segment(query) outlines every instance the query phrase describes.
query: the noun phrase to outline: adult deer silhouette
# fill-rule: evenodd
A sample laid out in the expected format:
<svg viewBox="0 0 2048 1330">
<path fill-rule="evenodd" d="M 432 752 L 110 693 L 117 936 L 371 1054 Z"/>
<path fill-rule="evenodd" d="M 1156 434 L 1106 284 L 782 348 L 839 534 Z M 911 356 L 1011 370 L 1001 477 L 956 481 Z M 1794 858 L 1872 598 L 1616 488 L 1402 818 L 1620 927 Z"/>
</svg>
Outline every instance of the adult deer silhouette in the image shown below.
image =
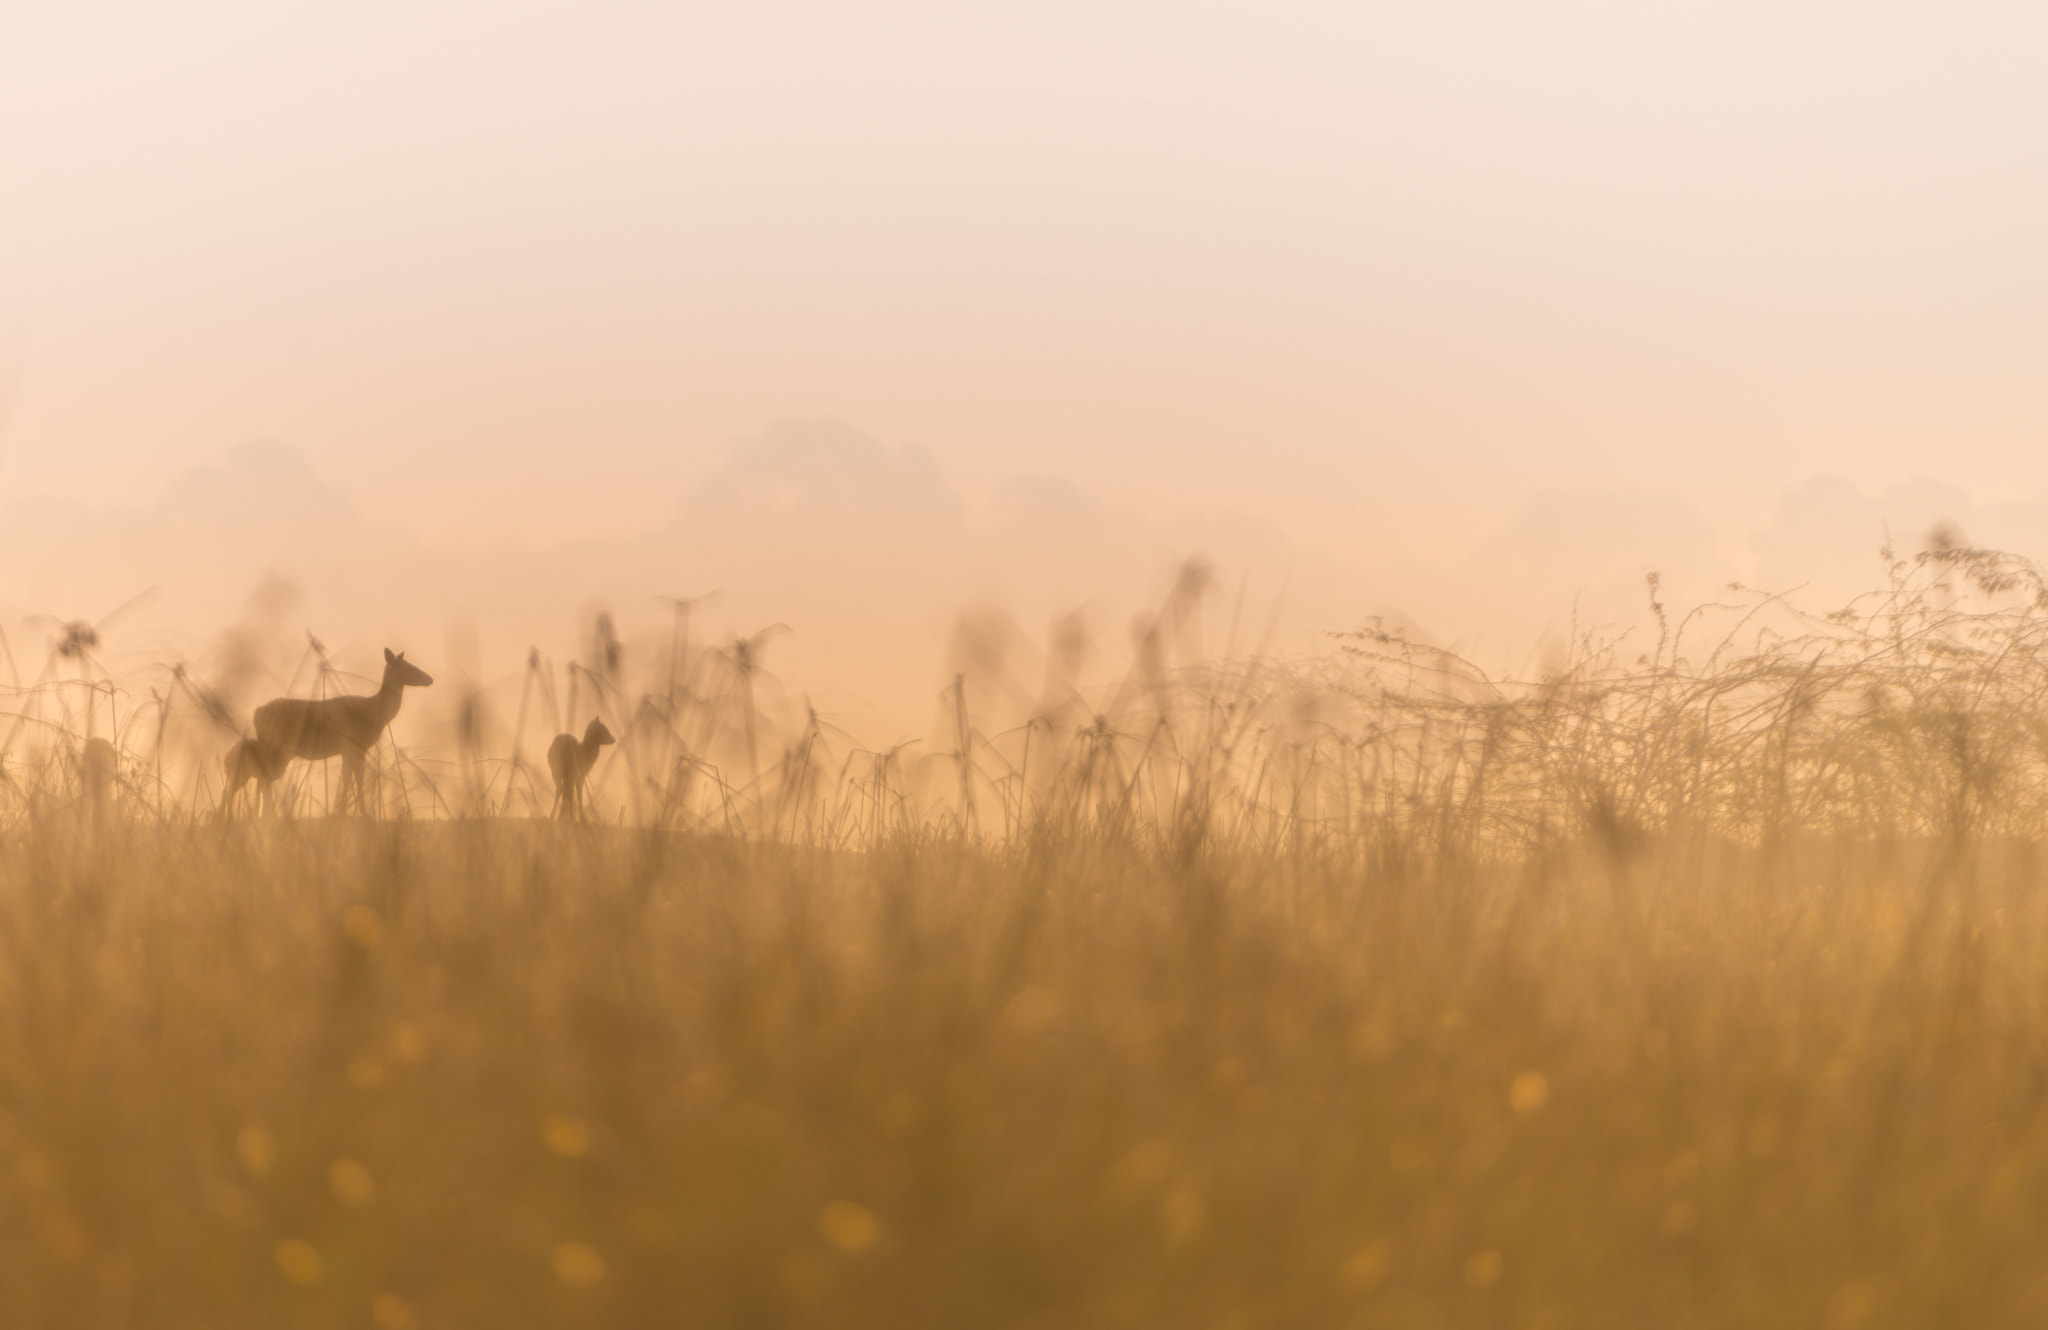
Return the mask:
<svg viewBox="0 0 2048 1330">
<path fill-rule="evenodd" d="M 274 762 L 279 773 L 292 758 L 319 761 L 340 756 L 345 768 L 337 810 L 346 810 L 352 794 L 358 811 L 367 811 L 366 768 L 368 754 L 399 711 L 406 686 L 430 686 L 434 680 L 427 673 L 387 648 L 381 685 L 376 694 L 315 699 L 279 698 L 261 705 L 254 714 L 255 742 L 261 749 L 243 749 L 259 781 L 263 765 Z"/>
<path fill-rule="evenodd" d="M 580 742 L 572 734 L 558 734 L 551 743 L 548 754 L 549 768 L 556 786 L 555 815 L 564 818 L 581 818 L 583 811 L 583 786 L 589 772 L 596 761 L 601 747 L 615 742 L 615 738 L 599 718 L 593 718 Z"/>
</svg>

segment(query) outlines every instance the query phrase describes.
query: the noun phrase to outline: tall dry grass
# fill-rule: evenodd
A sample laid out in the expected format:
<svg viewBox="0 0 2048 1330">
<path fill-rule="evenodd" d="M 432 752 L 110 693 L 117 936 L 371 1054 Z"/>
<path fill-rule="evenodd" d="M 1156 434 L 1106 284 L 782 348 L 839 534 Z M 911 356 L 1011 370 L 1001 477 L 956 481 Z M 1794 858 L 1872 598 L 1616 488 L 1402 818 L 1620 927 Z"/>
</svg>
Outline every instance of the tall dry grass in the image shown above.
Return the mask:
<svg viewBox="0 0 2048 1330">
<path fill-rule="evenodd" d="M 522 820 L 521 768 L 478 719 L 453 757 L 387 754 L 386 820 L 221 819 L 128 718 L 118 784 L 96 791 L 53 701 L 0 802 L 0 1324 L 28 1326 L 406 1326 L 2020 1327 L 2048 1319 L 2048 1059 L 2043 1058 L 2044 583 L 2021 560 L 1956 548 L 1892 564 L 1886 590 L 1831 617 L 1748 596 L 1638 643 L 1588 640 L 1541 679 L 1495 682 L 1446 652 L 1367 632 L 1318 663 L 1176 658 L 1173 602 L 1140 635 L 1133 674 L 1101 692 L 1051 685 L 1008 717 L 964 668 L 928 754 L 857 750 L 812 717 L 770 715 L 738 654 L 652 661 L 636 690 L 630 657 L 580 665 L 602 705 L 627 712 L 603 825 Z"/>
</svg>

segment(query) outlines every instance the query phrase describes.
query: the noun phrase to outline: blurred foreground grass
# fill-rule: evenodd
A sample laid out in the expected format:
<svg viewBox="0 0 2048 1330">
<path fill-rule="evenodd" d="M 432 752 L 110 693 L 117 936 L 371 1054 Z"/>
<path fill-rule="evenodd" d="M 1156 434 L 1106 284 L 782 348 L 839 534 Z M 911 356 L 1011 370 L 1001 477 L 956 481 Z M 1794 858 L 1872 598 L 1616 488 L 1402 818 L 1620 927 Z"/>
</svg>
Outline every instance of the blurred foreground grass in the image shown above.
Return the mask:
<svg viewBox="0 0 2048 1330">
<path fill-rule="evenodd" d="M 935 836 L 848 853 L 676 832 L 478 822 L 115 825 L 86 837 L 46 820 L 0 840 L 0 1325 L 11 1327 L 1339 1327 L 2036 1326 L 2048 1319 L 2048 1076 L 2041 857 L 2033 844 L 1982 837 L 1787 836 L 1752 846 L 1705 834 L 1573 839 L 1516 859 L 1141 847 L 1109 837 L 1036 837 L 991 850 Z"/>
</svg>

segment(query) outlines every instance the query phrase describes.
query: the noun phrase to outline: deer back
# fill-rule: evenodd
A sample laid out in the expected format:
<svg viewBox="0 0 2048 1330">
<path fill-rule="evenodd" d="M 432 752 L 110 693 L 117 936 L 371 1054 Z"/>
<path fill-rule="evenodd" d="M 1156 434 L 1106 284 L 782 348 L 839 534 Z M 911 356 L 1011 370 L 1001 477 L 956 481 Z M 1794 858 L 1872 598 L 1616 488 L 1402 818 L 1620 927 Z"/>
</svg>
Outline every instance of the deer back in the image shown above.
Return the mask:
<svg viewBox="0 0 2048 1330">
<path fill-rule="evenodd" d="M 312 760 L 366 751 L 375 745 L 389 719 L 378 706 L 376 697 L 339 697 L 326 699 L 279 698 L 258 708 L 254 717 L 256 736 L 265 744 L 294 757 Z"/>
</svg>

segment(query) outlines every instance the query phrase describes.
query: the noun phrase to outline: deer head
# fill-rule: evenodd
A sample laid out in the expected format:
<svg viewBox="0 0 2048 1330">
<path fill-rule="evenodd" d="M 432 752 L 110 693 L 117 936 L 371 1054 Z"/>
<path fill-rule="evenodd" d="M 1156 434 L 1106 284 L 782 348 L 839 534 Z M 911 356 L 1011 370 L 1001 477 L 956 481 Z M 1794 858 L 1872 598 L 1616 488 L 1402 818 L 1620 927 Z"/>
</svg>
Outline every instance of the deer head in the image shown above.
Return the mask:
<svg viewBox="0 0 2048 1330">
<path fill-rule="evenodd" d="M 586 729 L 583 741 L 585 746 L 593 748 L 614 743 L 615 737 L 604 724 L 600 718 L 593 718 Z"/>
<path fill-rule="evenodd" d="M 406 661 L 403 653 L 394 653 L 388 648 L 384 650 L 385 664 L 385 681 L 387 686 L 395 683 L 400 686 L 430 686 L 433 682 L 432 677 L 420 668 Z"/>
</svg>

